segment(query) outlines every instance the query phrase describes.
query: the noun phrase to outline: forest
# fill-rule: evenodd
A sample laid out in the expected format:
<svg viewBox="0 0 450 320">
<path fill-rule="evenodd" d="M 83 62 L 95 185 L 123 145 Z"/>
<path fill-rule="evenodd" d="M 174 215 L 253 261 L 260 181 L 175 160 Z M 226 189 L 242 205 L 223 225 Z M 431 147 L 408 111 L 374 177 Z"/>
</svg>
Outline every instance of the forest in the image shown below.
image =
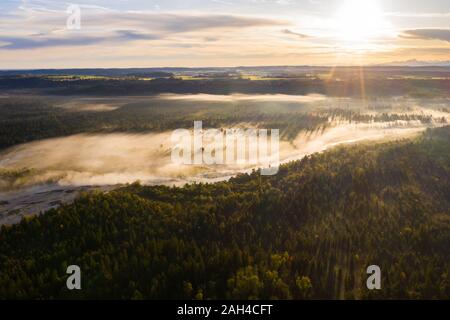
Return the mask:
<svg viewBox="0 0 450 320">
<path fill-rule="evenodd" d="M 294 138 L 300 130 L 312 131 L 326 127 L 328 123 L 328 115 L 322 115 L 290 109 L 274 111 L 272 106 L 265 107 L 248 103 L 243 106 L 231 106 L 225 109 L 222 103 L 188 103 L 181 103 L 152 99 L 142 102 L 128 102 L 114 110 L 98 112 L 70 110 L 61 107 L 67 100 L 55 100 L 41 97 L 16 97 L 0 100 L 0 150 L 19 144 L 47 138 L 61 137 L 79 133 L 96 133 L 127 132 L 131 133 L 154 132 L 192 127 L 194 121 L 202 119 L 206 126 L 214 128 L 238 125 L 242 123 L 253 123 L 265 128 L 282 128 L 282 134 L 287 137 Z"/>
<path fill-rule="evenodd" d="M 450 152 L 450 126 L 428 130 L 418 137 L 394 142 L 364 143 L 338 147 L 282 166 L 278 175 L 264 178 L 257 171 L 236 176 L 228 181 L 211 184 L 190 184 L 183 187 L 143 186 L 137 182 L 110 192 L 93 192 L 84 194 L 72 204 L 64 205 L 39 216 L 27 218 L 15 226 L 2 226 L 0 233 L 0 299 L 335 299 L 447 299 L 450 295 Z M 366 267 L 373 264 L 381 266 L 382 290 L 369 291 L 366 287 Z M 66 287 L 68 265 L 80 265 L 82 272 L 82 290 L 69 291 Z"/>
<path fill-rule="evenodd" d="M 26 93 L 40 93 L 46 95 L 71 96 L 122 96 L 145 95 L 150 96 L 164 93 L 193 94 L 283 94 L 297 95 L 320 94 L 338 97 L 360 97 L 364 95 L 372 97 L 387 96 L 391 97 L 404 96 L 429 98 L 450 96 L 450 67 L 437 68 L 383 67 L 290 67 L 260 67 L 242 68 L 203 68 L 111 69 L 84 69 L 0 71 L 0 90 L 7 92 Z M 362 91 L 361 83 L 365 83 Z"/>
<path fill-rule="evenodd" d="M 83 102 L 72 102 L 76 99 L 50 97 L 46 96 L 20 96 L 14 95 L 0 100 L 0 150 L 20 144 L 43 139 L 61 137 L 82 133 L 110 133 L 114 132 L 129 133 L 159 132 L 192 127 L 194 121 L 201 119 L 206 127 L 213 128 L 253 125 L 262 128 L 280 128 L 281 138 L 285 140 L 295 139 L 300 132 L 322 131 L 330 126 L 330 121 L 336 120 L 360 123 L 407 121 L 418 121 L 426 126 L 431 123 L 446 124 L 448 120 L 444 117 L 433 117 L 432 110 L 419 110 L 397 109 L 391 105 L 391 101 L 379 107 L 374 103 L 375 114 L 368 108 L 359 108 L 362 103 L 357 100 L 351 102 L 359 107 L 343 105 L 340 107 L 332 106 L 333 100 L 321 102 L 324 106 L 317 106 L 313 103 L 285 102 L 261 102 L 257 101 L 213 102 L 164 100 L 164 96 L 147 97 L 139 99 L 135 97 L 125 99 L 114 108 L 96 112 L 83 109 Z M 114 99 L 98 98 L 92 105 L 115 104 Z M 442 108 L 443 114 L 448 114 L 448 108 Z M 71 104 L 71 108 L 64 107 Z"/>
</svg>

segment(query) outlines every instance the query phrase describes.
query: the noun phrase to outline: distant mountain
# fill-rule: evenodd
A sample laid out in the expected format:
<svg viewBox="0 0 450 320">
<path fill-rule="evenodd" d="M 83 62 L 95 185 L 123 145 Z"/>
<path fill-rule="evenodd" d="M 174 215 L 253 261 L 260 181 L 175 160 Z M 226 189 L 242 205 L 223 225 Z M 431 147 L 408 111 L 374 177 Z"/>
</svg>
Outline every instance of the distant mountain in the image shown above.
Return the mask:
<svg viewBox="0 0 450 320">
<path fill-rule="evenodd" d="M 428 67 L 432 66 L 441 67 L 446 67 L 450 66 L 450 60 L 448 61 L 421 61 L 416 59 L 412 59 L 412 60 L 401 61 L 391 62 L 382 64 L 378 64 L 375 66 L 388 66 L 409 67 Z"/>
</svg>

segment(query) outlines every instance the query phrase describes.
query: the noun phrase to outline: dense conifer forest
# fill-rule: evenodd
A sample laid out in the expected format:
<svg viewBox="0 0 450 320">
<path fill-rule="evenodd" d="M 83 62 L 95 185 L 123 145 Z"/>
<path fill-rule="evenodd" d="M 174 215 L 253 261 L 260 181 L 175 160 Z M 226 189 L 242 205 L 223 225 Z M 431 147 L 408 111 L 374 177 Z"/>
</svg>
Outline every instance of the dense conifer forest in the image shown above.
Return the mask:
<svg viewBox="0 0 450 320">
<path fill-rule="evenodd" d="M 20 224 L 2 228 L 0 232 L 0 298 L 25 299 L 123 298 L 142 299 L 180 298 L 189 299 L 371 299 L 376 298 L 433 299 L 450 297 L 450 126 L 429 130 L 419 137 L 409 140 L 340 147 L 284 165 L 277 176 L 263 177 L 257 172 L 242 174 L 228 181 L 214 184 L 192 184 L 181 188 L 132 184 L 112 192 L 85 194 L 73 203 L 50 211 L 37 217 L 24 219 Z M 366 267 L 373 264 L 381 266 L 382 290 L 369 291 L 366 287 Z M 82 290 L 69 291 L 66 287 L 67 265 L 80 265 L 82 272 Z"/>
</svg>

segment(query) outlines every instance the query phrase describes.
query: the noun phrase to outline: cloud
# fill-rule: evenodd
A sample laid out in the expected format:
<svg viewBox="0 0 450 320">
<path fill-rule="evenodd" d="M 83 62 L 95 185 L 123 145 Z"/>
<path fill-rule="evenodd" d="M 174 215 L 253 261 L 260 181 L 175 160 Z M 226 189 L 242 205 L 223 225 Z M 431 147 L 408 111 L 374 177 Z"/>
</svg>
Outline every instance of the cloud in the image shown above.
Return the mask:
<svg viewBox="0 0 450 320">
<path fill-rule="evenodd" d="M 112 30 L 122 29 L 151 31 L 153 33 L 157 31 L 172 32 L 186 32 L 211 29 L 234 28 L 244 28 L 270 26 L 288 25 L 289 23 L 283 20 L 259 16 L 250 16 L 231 14 L 212 14 L 185 12 L 167 12 L 141 11 L 117 11 L 102 9 L 96 7 L 87 9 L 83 6 L 81 9 L 81 19 L 82 29 L 90 30 Z M 31 11 L 19 12 L 2 21 L 1 29 L 5 29 L 10 26 L 9 30 L 16 32 L 15 27 L 30 29 L 38 29 L 46 28 L 51 30 L 64 28 L 69 14 L 65 11 L 51 11 L 33 10 Z"/>
<path fill-rule="evenodd" d="M 286 22 L 268 18 L 230 15 L 210 15 L 188 14 L 169 14 L 171 13 L 161 14 L 148 14 L 129 16 L 125 17 L 125 19 L 132 19 L 132 21 L 141 21 L 141 27 L 150 27 L 153 29 L 163 30 L 167 32 L 186 32 L 210 29 L 233 28 L 244 28 L 266 26 L 273 26 L 286 24 Z"/>
<path fill-rule="evenodd" d="M 81 23 L 81 32 L 71 32 L 65 29 L 65 20 L 68 16 L 65 12 L 61 13 L 37 11 L 28 12 L 9 17 L 5 23 L 0 29 L 0 49 L 8 50 L 42 48 L 46 47 L 81 46 L 105 42 L 125 42 L 129 41 L 166 39 L 173 35 L 184 34 L 191 32 L 201 32 L 233 29 L 240 31 L 244 28 L 262 27 L 288 25 L 286 21 L 254 16 L 244 16 L 229 14 L 168 13 L 142 12 L 120 12 L 96 8 L 91 10 L 82 10 Z M 203 38 L 208 35 L 198 35 Z"/>
<path fill-rule="evenodd" d="M 60 38 L 56 38 L 34 37 L 8 37 L 0 36 L 0 42 L 5 42 L 5 45 L 0 45 L 0 49 L 12 50 L 23 49 L 30 49 L 46 47 L 71 46 L 78 46 L 89 45 L 101 42 L 104 38 L 90 37 L 82 37 Z"/>
<path fill-rule="evenodd" d="M 409 30 L 403 31 L 403 34 L 401 34 L 401 38 L 412 39 L 436 40 L 440 40 L 450 42 L 450 29 L 415 29 L 413 30 Z"/>
<path fill-rule="evenodd" d="M 43 35 L 34 35 L 22 37 L 8 37 L 0 36 L 0 42 L 5 42 L 5 45 L 0 45 L 0 49 L 12 50 L 27 49 L 32 49 L 50 47 L 73 46 L 83 46 L 92 45 L 104 42 L 113 41 L 123 41 L 148 40 L 156 40 L 160 37 L 149 34 L 143 34 L 128 30 L 119 30 L 110 35 L 98 36 L 88 36 L 70 35 L 63 37 L 58 37 Z"/>
<path fill-rule="evenodd" d="M 387 12 L 389 13 L 385 13 L 385 16 L 397 17 L 404 18 L 443 18 L 450 17 L 450 12 L 425 12 L 421 13 L 405 12 Z"/>
<path fill-rule="evenodd" d="M 116 33 L 116 40 L 128 41 L 139 40 L 157 40 L 161 38 L 160 36 L 151 34 L 148 34 L 136 32 L 132 30 L 118 30 Z"/>
<path fill-rule="evenodd" d="M 285 29 L 281 31 L 285 34 L 292 35 L 296 36 L 300 38 L 310 38 L 310 36 L 300 33 L 292 31 L 288 29 Z"/>
</svg>

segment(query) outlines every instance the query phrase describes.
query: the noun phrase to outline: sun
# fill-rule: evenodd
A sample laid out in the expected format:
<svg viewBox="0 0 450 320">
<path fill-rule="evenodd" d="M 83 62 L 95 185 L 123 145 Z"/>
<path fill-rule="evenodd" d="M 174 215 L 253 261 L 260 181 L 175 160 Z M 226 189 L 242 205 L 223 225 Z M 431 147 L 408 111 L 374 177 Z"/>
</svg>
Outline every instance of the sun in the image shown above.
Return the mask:
<svg viewBox="0 0 450 320">
<path fill-rule="evenodd" d="M 338 11 L 335 18 L 336 30 L 338 32 L 337 37 L 347 43 L 367 43 L 376 38 L 381 36 L 386 25 L 384 18 L 383 11 L 376 0 L 346 0 L 343 6 Z"/>
</svg>

